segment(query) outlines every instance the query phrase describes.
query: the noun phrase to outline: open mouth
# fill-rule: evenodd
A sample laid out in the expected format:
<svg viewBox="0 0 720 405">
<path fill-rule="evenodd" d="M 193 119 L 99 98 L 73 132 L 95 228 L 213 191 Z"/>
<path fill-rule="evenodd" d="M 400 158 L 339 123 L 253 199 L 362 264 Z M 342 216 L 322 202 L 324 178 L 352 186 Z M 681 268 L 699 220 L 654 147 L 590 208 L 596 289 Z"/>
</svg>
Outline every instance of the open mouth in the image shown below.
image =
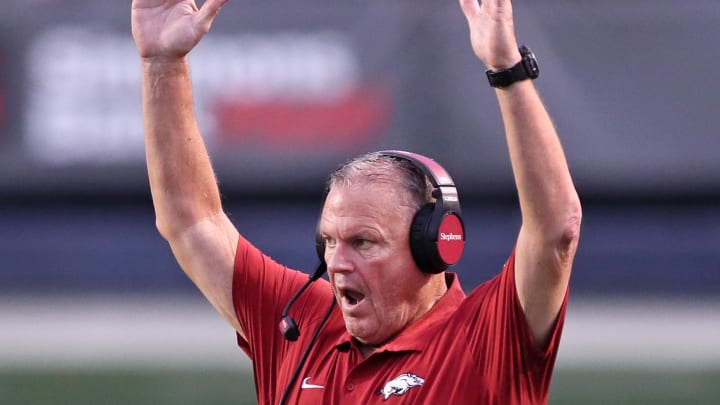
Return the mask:
<svg viewBox="0 0 720 405">
<path fill-rule="evenodd" d="M 364 294 L 354 290 L 350 289 L 342 289 L 340 291 L 342 299 L 346 305 L 350 306 L 354 306 L 358 304 L 365 298 Z"/>
</svg>

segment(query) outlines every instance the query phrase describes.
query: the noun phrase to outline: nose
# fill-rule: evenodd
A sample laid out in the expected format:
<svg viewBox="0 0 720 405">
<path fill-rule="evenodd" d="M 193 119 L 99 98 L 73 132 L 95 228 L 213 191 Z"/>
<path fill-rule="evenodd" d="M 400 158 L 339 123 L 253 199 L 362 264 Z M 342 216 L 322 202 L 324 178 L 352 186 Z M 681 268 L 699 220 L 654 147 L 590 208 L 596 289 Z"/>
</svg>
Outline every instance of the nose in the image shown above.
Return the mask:
<svg viewBox="0 0 720 405">
<path fill-rule="evenodd" d="M 324 256 L 327 266 L 328 272 L 330 273 L 347 272 L 352 271 L 353 267 L 351 257 L 351 249 L 346 245 L 342 243 L 338 243 L 333 246 L 325 249 Z"/>
</svg>

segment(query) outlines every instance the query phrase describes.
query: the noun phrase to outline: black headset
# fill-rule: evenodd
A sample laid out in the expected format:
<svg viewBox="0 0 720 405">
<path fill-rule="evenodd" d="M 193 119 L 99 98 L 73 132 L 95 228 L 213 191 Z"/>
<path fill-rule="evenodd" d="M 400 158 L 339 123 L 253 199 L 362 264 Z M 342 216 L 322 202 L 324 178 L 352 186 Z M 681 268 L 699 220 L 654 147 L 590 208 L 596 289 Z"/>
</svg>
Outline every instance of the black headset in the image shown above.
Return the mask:
<svg viewBox="0 0 720 405">
<path fill-rule="evenodd" d="M 446 170 L 432 159 L 419 154 L 397 150 L 385 150 L 378 152 L 379 155 L 407 161 L 428 177 L 433 187 L 432 195 L 437 201 L 424 204 L 416 213 L 411 224 L 409 239 L 412 255 L 418 267 L 425 273 L 436 274 L 446 270 L 450 266 L 456 264 L 459 260 L 464 248 L 465 235 L 458 195 L 455 184 Z M 316 250 L 320 261 L 324 264 L 324 242 L 320 234 L 316 232 Z"/>
<path fill-rule="evenodd" d="M 409 162 L 428 177 L 433 187 L 432 194 L 436 202 L 427 203 L 420 208 L 414 216 L 410 229 L 409 241 L 412 254 L 417 265 L 423 272 L 433 274 L 440 273 L 458 262 L 464 248 L 465 236 L 457 190 L 452 179 L 445 169 L 432 159 L 419 154 L 397 150 L 378 151 L 379 155 L 403 160 Z M 290 299 L 281 316 L 280 329 L 288 340 L 295 341 L 300 336 L 296 322 L 287 314 L 292 305 L 310 284 L 323 276 L 327 268 L 324 258 L 325 245 L 320 233 L 316 232 L 315 246 L 320 262 L 315 271 L 301 288 Z"/>
</svg>

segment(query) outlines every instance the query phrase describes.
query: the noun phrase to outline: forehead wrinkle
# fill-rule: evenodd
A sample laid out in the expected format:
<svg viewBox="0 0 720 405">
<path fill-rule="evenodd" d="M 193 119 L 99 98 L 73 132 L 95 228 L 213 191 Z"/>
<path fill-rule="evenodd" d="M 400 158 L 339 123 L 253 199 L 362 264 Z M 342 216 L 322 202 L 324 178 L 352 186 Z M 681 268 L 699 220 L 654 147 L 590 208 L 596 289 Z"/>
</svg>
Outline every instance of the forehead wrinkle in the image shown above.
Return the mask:
<svg viewBox="0 0 720 405">
<path fill-rule="evenodd" d="M 355 229 L 371 229 L 377 231 L 384 237 L 395 227 L 388 227 L 387 223 L 396 223 L 404 228 L 408 220 L 404 220 L 407 208 L 414 210 L 413 204 L 406 198 L 400 198 L 401 193 L 394 189 L 390 191 L 396 196 L 394 204 L 382 204 L 374 198 L 362 198 L 371 195 L 379 195 L 389 190 L 381 185 L 371 184 L 370 188 L 376 188 L 375 192 L 369 193 L 351 187 L 337 187 L 329 193 L 322 211 L 320 231 L 324 233 L 328 231 L 327 226 L 329 222 L 336 222 L 336 227 L 346 233 L 348 228 Z M 358 199 L 355 193 L 362 196 Z"/>
<path fill-rule="evenodd" d="M 356 202 L 347 203 L 335 201 L 338 199 L 331 196 L 326 203 L 322 216 L 322 222 L 326 225 L 333 226 L 341 236 L 347 236 L 348 233 L 357 233 L 356 229 L 377 229 L 380 222 L 377 215 L 372 215 L 373 211 L 377 213 L 379 208 L 373 210 L 372 205 Z"/>
</svg>

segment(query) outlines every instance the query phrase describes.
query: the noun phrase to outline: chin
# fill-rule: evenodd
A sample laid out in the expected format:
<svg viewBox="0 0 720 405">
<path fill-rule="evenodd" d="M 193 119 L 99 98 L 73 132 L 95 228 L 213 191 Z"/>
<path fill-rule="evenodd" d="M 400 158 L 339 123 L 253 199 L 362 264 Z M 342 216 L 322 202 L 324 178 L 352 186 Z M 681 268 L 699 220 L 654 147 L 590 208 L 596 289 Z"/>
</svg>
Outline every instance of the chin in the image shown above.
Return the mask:
<svg viewBox="0 0 720 405">
<path fill-rule="evenodd" d="M 371 333 L 378 328 L 371 328 L 366 325 L 358 325 L 358 321 L 354 321 L 346 321 L 345 325 L 348 332 L 352 336 L 362 344 L 371 345 L 378 339 Z"/>
</svg>

